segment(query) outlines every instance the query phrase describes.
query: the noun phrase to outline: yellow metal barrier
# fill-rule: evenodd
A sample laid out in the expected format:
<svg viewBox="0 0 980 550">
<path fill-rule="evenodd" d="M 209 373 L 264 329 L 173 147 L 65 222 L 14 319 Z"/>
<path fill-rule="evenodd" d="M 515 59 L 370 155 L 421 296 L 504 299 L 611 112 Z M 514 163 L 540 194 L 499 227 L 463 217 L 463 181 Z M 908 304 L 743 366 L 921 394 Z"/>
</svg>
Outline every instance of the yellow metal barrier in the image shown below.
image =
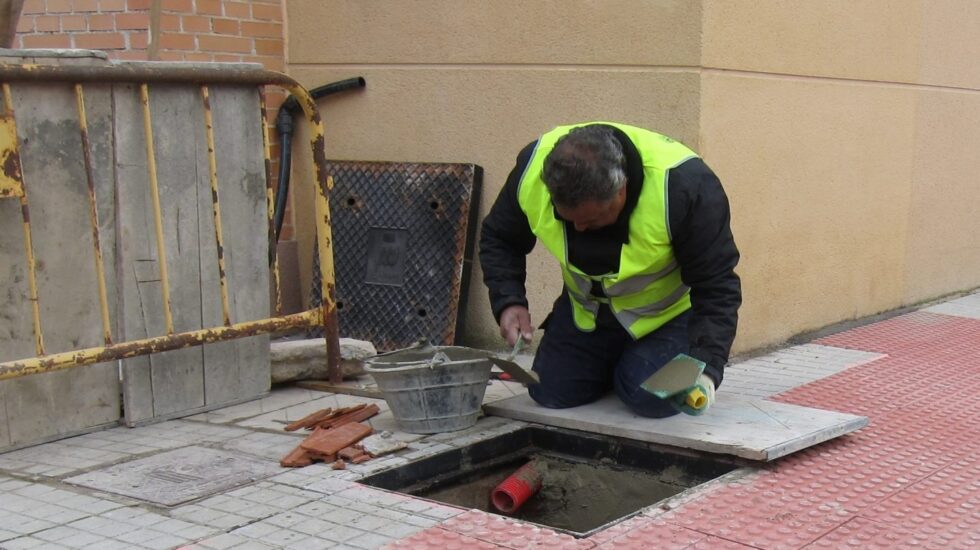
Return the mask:
<svg viewBox="0 0 980 550">
<path fill-rule="evenodd" d="M 30 300 L 32 307 L 36 357 L 0 363 L 0 380 L 53 371 L 256 335 L 322 326 L 325 335 L 329 379 L 336 384 L 341 379 L 331 231 L 328 198 L 333 182 L 326 172 L 323 127 L 314 99 L 298 82 L 281 73 L 232 66 L 219 69 L 201 66 L 160 63 L 153 66 L 122 65 L 102 67 L 17 65 L 0 65 L 4 109 L 0 119 L 0 199 L 19 199 L 21 206 Z M 323 299 L 320 307 L 292 315 L 281 315 L 278 260 L 273 256 L 272 273 L 275 290 L 275 317 L 234 323 L 230 315 L 218 186 L 218 178 L 209 84 L 274 85 L 284 88 L 296 98 L 305 115 L 309 129 L 316 199 L 315 204 L 318 253 L 321 269 Z M 28 202 L 28 189 L 22 173 L 10 82 L 65 82 L 74 86 L 88 192 L 89 216 L 93 232 L 94 254 L 105 346 L 51 354 L 45 354 L 40 313 Z M 165 335 L 124 342 L 114 342 L 111 330 L 96 197 L 84 97 L 84 83 L 129 83 L 138 85 L 142 111 L 156 246 L 162 292 Z M 175 333 L 171 305 L 149 97 L 151 84 L 179 84 L 199 85 L 204 109 L 216 251 L 219 273 L 223 326 Z M 266 197 L 270 236 L 274 240 L 274 191 L 271 181 L 269 131 L 263 122 L 263 135 L 266 176 Z M 259 105 L 264 123 L 265 106 L 264 95 Z"/>
</svg>

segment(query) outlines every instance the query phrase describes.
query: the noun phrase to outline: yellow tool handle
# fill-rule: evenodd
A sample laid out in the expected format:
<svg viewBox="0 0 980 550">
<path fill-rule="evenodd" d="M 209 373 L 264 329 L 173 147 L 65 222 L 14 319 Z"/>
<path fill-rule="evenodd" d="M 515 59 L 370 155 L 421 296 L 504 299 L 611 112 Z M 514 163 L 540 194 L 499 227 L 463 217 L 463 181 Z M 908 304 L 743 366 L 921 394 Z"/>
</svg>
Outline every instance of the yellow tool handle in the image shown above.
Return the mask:
<svg viewBox="0 0 980 550">
<path fill-rule="evenodd" d="M 694 410 L 700 410 L 708 405 L 708 397 L 704 390 L 700 385 L 696 385 L 688 391 L 685 397 L 685 403 Z"/>
</svg>

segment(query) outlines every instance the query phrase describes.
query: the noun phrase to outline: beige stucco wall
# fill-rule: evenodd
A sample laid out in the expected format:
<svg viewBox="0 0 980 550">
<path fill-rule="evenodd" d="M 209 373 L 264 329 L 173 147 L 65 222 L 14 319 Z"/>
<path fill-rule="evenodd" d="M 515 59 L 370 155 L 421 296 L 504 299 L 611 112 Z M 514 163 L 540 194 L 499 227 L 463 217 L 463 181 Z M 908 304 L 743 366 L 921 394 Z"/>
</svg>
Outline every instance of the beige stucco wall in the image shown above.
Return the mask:
<svg viewBox="0 0 980 550">
<path fill-rule="evenodd" d="M 980 136 L 980 20 L 980 4 L 967 0 L 934 2 L 913 0 L 740 2 L 704 1 L 700 137 L 701 153 L 722 176 L 732 200 L 734 229 L 744 256 L 740 267 L 745 297 L 738 343 L 739 350 L 777 342 L 799 332 L 924 301 L 980 285 L 980 220 L 977 213 Z"/>
<path fill-rule="evenodd" d="M 472 162 L 485 168 L 481 216 L 486 213 L 511 169 L 518 151 L 534 138 L 557 124 L 594 119 L 625 121 L 659 129 L 691 144 L 698 140 L 699 80 L 698 72 L 700 11 L 698 3 L 679 0 L 587 2 L 498 0 L 493 2 L 460 2 L 429 0 L 406 2 L 293 0 L 287 1 L 289 73 L 309 88 L 352 76 L 364 76 L 368 84 L 364 91 L 320 102 L 326 128 L 328 157 L 342 159 L 406 161 Z M 533 319 L 542 321 L 561 286 L 559 273 L 540 247 L 529 258 L 528 290 Z M 470 344 L 496 346 L 499 340 L 477 264 L 467 300 L 466 337 Z M 297 225 L 309 228 L 312 213 L 308 207 L 312 191 L 295 189 Z M 309 266 L 310 231 L 300 231 L 301 263 Z M 669 48 L 658 42 L 656 33 L 669 33 L 676 38 Z M 308 288 L 309 268 L 303 267 L 303 289 Z"/>
<path fill-rule="evenodd" d="M 467 2 L 420 0 L 411 2 L 287 0 L 288 72 L 310 87 L 353 76 L 365 76 L 366 90 L 322 101 L 329 158 L 368 160 L 471 162 L 485 167 L 481 215 L 488 210 L 522 145 L 556 124 L 589 119 L 619 120 L 662 131 L 699 150 L 724 181 L 733 205 L 733 227 L 744 258 L 740 266 L 746 296 L 736 349 L 743 351 L 783 341 L 791 335 L 980 285 L 980 222 L 974 214 L 980 191 L 977 180 L 980 144 L 980 51 L 980 4 L 967 0 L 937 2 L 882 0 L 857 3 L 840 1 L 628 0 L 597 2 L 577 0 Z M 542 320 L 561 285 L 553 263 L 536 249 L 529 260 L 528 287 L 534 320 Z M 468 298 L 467 339 L 473 345 L 493 345 L 497 338 L 478 267 Z M 293 192 L 301 241 L 303 288 L 308 288 L 311 190 L 295 187 Z"/>
</svg>

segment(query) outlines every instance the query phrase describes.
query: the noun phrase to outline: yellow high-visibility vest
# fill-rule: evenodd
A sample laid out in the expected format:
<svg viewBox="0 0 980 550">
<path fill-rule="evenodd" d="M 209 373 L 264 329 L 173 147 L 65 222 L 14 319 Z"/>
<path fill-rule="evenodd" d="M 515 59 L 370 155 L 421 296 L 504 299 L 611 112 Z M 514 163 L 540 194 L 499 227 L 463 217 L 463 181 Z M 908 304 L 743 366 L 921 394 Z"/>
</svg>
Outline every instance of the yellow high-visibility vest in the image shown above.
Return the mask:
<svg viewBox="0 0 980 550">
<path fill-rule="evenodd" d="M 637 127 L 607 122 L 590 122 L 556 128 L 541 136 L 520 182 L 518 200 L 533 233 L 560 263 L 573 308 L 575 325 L 582 331 L 595 330 L 597 313 L 601 303 L 608 303 L 613 313 L 625 329 L 638 339 L 648 334 L 691 307 L 689 287 L 683 284 L 670 241 L 666 188 L 667 171 L 698 155 L 684 145 L 666 136 Z M 615 127 L 625 133 L 637 149 L 642 159 L 644 179 L 639 198 L 629 220 L 629 242 L 621 247 L 619 272 L 591 277 L 571 264 L 568 260 L 566 223 L 556 218 L 550 194 L 542 178 L 544 160 L 559 139 L 574 128 L 593 124 L 601 124 Z M 592 296 L 593 280 L 601 284 L 607 298 Z"/>
</svg>

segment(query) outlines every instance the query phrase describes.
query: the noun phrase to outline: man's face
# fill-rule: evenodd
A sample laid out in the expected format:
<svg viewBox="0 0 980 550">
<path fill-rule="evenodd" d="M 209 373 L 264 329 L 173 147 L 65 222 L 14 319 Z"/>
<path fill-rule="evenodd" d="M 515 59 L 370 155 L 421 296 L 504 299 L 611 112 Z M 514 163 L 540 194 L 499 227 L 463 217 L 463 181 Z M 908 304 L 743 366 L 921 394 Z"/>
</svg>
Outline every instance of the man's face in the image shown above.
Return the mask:
<svg viewBox="0 0 980 550">
<path fill-rule="evenodd" d="M 610 201 L 587 201 L 571 208 L 555 205 L 556 212 L 565 220 L 573 224 L 575 230 L 580 232 L 599 229 L 614 224 L 625 204 L 626 192 L 625 184 Z"/>
</svg>

